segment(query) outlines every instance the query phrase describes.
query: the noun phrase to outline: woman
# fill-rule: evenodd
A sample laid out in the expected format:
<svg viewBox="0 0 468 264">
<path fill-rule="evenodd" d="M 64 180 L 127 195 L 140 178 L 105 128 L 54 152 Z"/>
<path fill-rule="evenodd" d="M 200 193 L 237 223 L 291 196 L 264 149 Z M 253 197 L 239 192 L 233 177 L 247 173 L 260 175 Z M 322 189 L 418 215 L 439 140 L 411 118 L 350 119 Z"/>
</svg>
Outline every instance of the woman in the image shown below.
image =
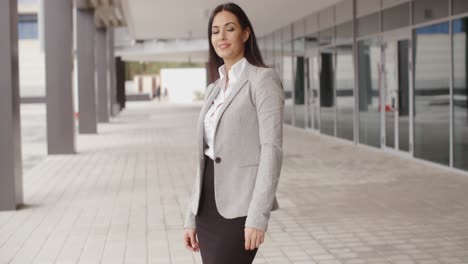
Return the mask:
<svg viewBox="0 0 468 264">
<path fill-rule="evenodd" d="M 278 209 L 276 193 L 282 162 L 282 134 L 284 95 L 281 82 L 274 70 L 267 68 L 263 62 L 251 23 L 240 7 L 232 3 L 217 6 L 211 14 L 208 28 L 211 76 L 216 80 L 208 86 L 198 123 L 199 165 L 189 208 L 186 216 L 184 238 L 186 247 L 192 251 L 201 251 L 203 264 L 243 264 L 252 263 L 259 246 L 263 243 L 271 211 Z"/>
</svg>

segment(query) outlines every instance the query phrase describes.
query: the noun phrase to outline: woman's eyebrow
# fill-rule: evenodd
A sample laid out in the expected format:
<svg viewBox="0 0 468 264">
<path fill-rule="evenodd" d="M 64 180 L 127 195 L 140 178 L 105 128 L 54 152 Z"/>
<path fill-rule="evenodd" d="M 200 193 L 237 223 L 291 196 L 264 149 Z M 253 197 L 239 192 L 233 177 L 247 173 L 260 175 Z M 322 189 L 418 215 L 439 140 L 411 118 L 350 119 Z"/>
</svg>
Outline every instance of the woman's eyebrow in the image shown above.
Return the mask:
<svg viewBox="0 0 468 264">
<path fill-rule="evenodd" d="M 229 24 L 234 24 L 235 26 L 235 23 L 233 22 L 228 22 L 223 25 L 225 26 Z M 211 28 L 217 28 L 220 26 L 214 26 Z"/>
</svg>

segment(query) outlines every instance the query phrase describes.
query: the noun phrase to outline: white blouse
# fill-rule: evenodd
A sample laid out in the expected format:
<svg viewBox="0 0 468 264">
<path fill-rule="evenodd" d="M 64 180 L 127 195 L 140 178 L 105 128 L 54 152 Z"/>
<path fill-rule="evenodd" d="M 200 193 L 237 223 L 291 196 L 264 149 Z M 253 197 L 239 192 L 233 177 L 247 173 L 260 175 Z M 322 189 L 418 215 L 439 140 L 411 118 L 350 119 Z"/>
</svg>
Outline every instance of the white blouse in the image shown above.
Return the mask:
<svg viewBox="0 0 468 264">
<path fill-rule="evenodd" d="M 213 142 L 216 125 L 215 123 L 220 110 L 225 100 L 228 96 L 232 89 L 228 89 L 231 87 L 237 82 L 239 77 L 245 68 L 247 61 L 245 57 L 232 65 L 228 73 L 229 81 L 226 87 L 226 69 L 225 64 L 218 68 L 220 79 L 217 85 L 220 86 L 220 90 L 206 114 L 204 118 L 204 140 L 208 146 L 205 150 L 205 154 L 214 160 L 214 149 Z"/>
</svg>

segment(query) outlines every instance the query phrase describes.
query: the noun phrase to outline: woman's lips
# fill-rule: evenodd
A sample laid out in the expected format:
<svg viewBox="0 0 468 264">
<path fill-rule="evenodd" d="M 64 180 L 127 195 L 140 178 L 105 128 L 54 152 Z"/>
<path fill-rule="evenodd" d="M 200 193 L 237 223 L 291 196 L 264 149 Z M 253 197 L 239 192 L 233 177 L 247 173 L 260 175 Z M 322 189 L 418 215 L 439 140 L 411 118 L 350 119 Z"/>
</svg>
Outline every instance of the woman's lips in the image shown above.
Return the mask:
<svg viewBox="0 0 468 264">
<path fill-rule="evenodd" d="M 219 47 L 220 49 L 224 49 L 230 46 L 230 44 L 221 44 L 223 45 L 219 45 Z"/>
</svg>

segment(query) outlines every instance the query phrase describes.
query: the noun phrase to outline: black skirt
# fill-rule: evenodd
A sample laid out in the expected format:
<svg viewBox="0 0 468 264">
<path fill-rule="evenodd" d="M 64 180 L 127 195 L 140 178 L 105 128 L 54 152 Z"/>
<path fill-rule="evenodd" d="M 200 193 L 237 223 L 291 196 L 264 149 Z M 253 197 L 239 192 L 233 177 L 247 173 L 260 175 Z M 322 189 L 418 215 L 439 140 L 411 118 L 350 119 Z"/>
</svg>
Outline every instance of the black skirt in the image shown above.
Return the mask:
<svg viewBox="0 0 468 264">
<path fill-rule="evenodd" d="M 205 165 L 204 174 L 198 213 L 195 218 L 197 235 L 199 242 L 201 255 L 203 264 L 252 264 L 258 249 L 252 250 L 245 250 L 244 228 L 246 217 L 242 217 L 231 219 L 227 219 L 221 216 L 218 211 L 216 206 L 214 192 L 214 165 L 212 159 L 205 155 Z"/>
</svg>

